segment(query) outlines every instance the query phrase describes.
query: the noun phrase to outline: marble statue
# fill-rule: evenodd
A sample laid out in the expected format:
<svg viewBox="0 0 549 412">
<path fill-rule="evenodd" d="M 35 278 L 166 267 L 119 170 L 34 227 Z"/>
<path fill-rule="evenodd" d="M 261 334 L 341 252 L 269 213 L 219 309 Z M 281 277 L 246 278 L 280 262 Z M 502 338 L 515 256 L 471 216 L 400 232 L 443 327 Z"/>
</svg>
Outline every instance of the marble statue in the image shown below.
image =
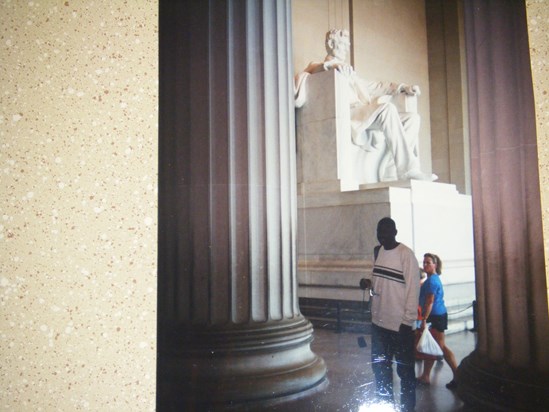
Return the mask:
<svg viewBox="0 0 549 412">
<path fill-rule="evenodd" d="M 366 151 L 382 150 L 381 156 L 392 157 L 396 171 L 396 179 L 401 180 L 417 179 L 415 180 L 433 181 L 437 179 L 436 175 L 423 173 L 420 169 L 417 146 L 420 122 L 420 116 L 413 112 L 399 112 L 392 100 L 396 96 L 401 95 L 416 97 L 420 95 L 420 86 L 388 82 L 373 82 L 362 79 L 355 72 L 352 66 L 346 63 L 346 58 L 350 48 L 350 39 L 348 30 L 333 29 L 327 32 L 325 42 L 327 56 L 323 62 L 311 62 L 302 73 L 298 74 L 295 79 L 295 102 L 297 109 L 307 103 L 307 79 L 309 75 L 330 70 L 336 70 L 343 74 L 348 80 L 349 87 L 351 122 L 351 138 L 353 143 Z M 382 168 L 386 166 L 382 162 L 374 166 Z M 380 169 L 379 173 L 380 181 L 384 171 Z"/>
</svg>

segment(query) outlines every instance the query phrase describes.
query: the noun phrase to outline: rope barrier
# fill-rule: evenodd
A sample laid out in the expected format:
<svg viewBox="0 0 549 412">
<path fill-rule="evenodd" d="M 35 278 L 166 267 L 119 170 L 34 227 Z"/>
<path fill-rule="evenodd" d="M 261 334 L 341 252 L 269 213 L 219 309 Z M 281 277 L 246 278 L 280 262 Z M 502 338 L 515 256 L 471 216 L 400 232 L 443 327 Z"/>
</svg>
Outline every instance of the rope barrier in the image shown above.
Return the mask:
<svg viewBox="0 0 549 412">
<path fill-rule="evenodd" d="M 470 305 L 460 310 L 454 312 L 448 313 L 448 315 L 452 315 L 457 314 L 463 312 L 468 309 L 473 307 L 473 304 L 470 304 Z"/>
</svg>

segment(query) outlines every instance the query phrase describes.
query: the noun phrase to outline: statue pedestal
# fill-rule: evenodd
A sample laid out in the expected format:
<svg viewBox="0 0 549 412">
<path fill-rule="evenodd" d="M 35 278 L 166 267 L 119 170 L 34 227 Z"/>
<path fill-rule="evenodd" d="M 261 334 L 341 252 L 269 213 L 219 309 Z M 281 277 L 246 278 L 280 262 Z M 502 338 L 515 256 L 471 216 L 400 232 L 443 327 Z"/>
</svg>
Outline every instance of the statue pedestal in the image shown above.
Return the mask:
<svg viewBox="0 0 549 412">
<path fill-rule="evenodd" d="M 398 231 L 397 240 L 413 249 L 420 264 L 424 253 L 431 252 L 440 256 L 444 264 L 442 278 L 445 290 L 445 300 L 451 318 L 457 319 L 450 327 L 450 332 L 472 327 L 472 302 L 475 298 L 474 283 L 473 235 L 471 197 L 458 193 L 454 185 L 413 180 L 403 184 L 345 192 L 298 193 L 298 276 L 299 298 L 362 302 L 364 292 L 358 287 L 360 278 L 371 277 L 374 247 L 378 244 L 376 233 L 377 222 L 387 215 L 395 220 Z M 452 315 L 459 310 L 459 316 Z"/>
</svg>

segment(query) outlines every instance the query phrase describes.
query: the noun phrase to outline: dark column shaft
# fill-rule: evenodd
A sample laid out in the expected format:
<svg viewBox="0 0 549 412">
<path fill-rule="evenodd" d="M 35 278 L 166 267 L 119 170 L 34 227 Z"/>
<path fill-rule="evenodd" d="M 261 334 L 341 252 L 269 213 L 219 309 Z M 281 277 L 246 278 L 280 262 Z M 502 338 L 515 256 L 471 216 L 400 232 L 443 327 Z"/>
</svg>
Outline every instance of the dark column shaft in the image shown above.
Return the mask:
<svg viewBox="0 0 549 412">
<path fill-rule="evenodd" d="M 475 254 L 478 312 L 478 347 L 460 366 L 460 394 L 469 402 L 517 410 L 535 410 L 531 407 L 546 406 L 549 399 L 542 385 L 549 373 L 549 352 L 546 348 L 549 341 L 549 322 L 539 186 L 534 104 L 527 32 L 525 7 L 522 1 L 469 0 L 465 2 L 465 22 L 469 93 L 472 183 L 475 236 Z"/>
</svg>

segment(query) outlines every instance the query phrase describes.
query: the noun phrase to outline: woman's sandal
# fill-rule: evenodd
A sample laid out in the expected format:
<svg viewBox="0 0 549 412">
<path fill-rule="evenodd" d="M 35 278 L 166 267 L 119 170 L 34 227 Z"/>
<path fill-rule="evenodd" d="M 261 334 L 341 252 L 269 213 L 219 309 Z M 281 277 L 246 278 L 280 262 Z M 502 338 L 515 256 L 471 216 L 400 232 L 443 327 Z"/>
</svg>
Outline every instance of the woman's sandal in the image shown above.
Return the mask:
<svg viewBox="0 0 549 412">
<path fill-rule="evenodd" d="M 455 380 L 450 381 L 447 385 L 446 383 L 446 388 L 451 389 L 449 390 L 453 390 L 457 388 L 458 384 Z"/>
</svg>

